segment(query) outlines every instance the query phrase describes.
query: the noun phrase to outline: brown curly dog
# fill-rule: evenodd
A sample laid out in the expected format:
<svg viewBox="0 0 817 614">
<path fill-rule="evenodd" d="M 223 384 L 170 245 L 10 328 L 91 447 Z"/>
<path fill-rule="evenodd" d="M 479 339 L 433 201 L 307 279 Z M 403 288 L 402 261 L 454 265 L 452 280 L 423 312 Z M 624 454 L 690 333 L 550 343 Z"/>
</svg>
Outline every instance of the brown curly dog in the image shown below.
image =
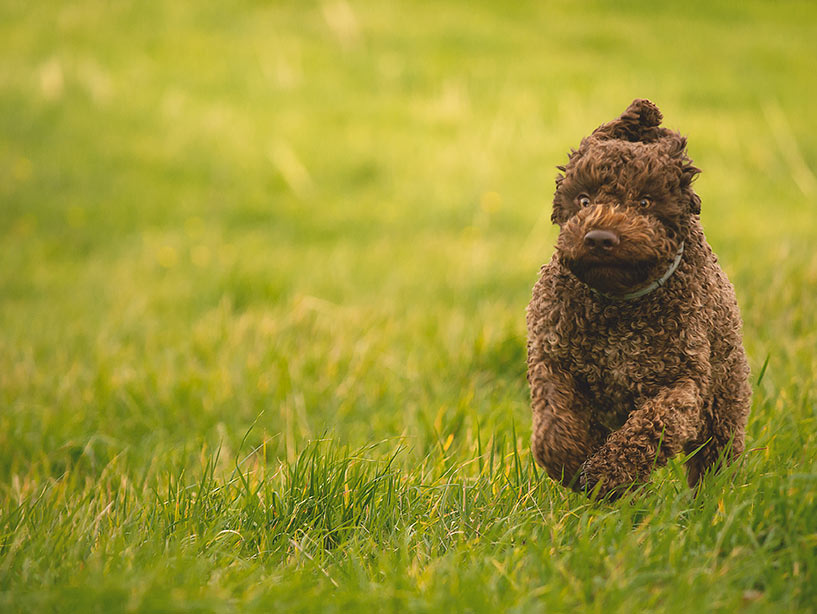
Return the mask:
<svg viewBox="0 0 817 614">
<path fill-rule="evenodd" d="M 645 481 L 652 470 L 680 452 L 694 453 L 686 464 L 689 486 L 696 486 L 705 471 L 742 453 L 750 399 L 749 370 L 742 342 L 740 316 L 733 289 L 706 240 L 699 220 L 700 200 L 690 184 L 699 172 L 686 155 L 686 138 L 661 126 L 662 114 L 650 100 L 635 100 L 619 118 L 598 128 L 570 156 L 556 182 L 552 219 L 561 228 L 554 256 L 541 270 L 527 312 L 528 381 L 531 389 L 533 420 L 532 450 L 536 460 L 552 478 L 573 489 L 614 497 L 630 486 Z"/>
</svg>

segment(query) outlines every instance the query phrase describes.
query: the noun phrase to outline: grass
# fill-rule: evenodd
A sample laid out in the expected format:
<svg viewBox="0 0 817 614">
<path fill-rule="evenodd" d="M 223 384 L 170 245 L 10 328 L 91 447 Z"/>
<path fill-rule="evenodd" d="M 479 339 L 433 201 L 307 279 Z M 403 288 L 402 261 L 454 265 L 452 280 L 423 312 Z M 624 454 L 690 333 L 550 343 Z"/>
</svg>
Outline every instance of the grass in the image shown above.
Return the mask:
<svg viewBox="0 0 817 614">
<path fill-rule="evenodd" d="M 817 598 L 817 255 L 817 115 L 817 12 L 811 3 L 608 3 L 242 2 L 236 3 L 0 2 L 0 611 L 566 611 L 813 611 Z M 539 266 L 549 258 L 556 234 L 547 217 L 556 165 L 591 128 L 615 116 L 637 95 L 655 99 L 672 126 L 689 135 L 691 156 L 705 170 L 698 182 L 705 228 L 739 294 L 755 388 L 746 455 L 738 466 L 708 479 L 698 499 L 686 489 L 680 458 L 659 471 L 643 491 L 621 502 L 596 504 L 556 486 L 536 470 L 528 453 L 529 412 L 524 374 L 524 309 Z"/>
</svg>

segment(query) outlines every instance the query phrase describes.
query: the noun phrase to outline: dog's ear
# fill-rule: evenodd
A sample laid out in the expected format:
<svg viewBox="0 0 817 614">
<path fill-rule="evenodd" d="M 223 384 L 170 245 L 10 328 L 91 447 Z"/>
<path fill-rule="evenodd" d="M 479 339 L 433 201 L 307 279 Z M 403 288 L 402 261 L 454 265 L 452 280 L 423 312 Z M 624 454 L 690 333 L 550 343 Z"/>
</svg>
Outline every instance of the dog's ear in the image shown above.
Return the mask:
<svg viewBox="0 0 817 614">
<path fill-rule="evenodd" d="M 689 198 L 690 209 L 693 214 L 697 215 L 701 213 L 701 199 L 694 191 L 690 186 L 687 191 Z"/>
<path fill-rule="evenodd" d="M 561 225 L 567 219 L 567 213 L 563 206 L 559 189 L 565 178 L 563 174 L 566 170 L 566 166 L 561 165 L 556 167 L 560 172 L 556 177 L 556 186 L 557 188 L 554 197 L 552 207 L 551 222 L 554 224 Z"/>
<path fill-rule="evenodd" d="M 689 204 L 690 210 L 692 214 L 700 214 L 701 210 L 701 199 L 694 190 L 691 184 L 694 179 L 701 171 L 696 167 L 687 159 L 682 169 L 682 181 L 681 179 L 682 192 Z"/>
<path fill-rule="evenodd" d="M 635 99 L 619 118 L 601 126 L 594 131 L 591 136 L 603 140 L 624 140 L 632 142 L 652 142 L 664 135 L 665 130 L 659 128 L 663 117 L 657 106 L 649 100 L 643 99 Z"/>
<path fill-rule="evenodd" d="M 693 164 L 687 153 L 687 139 L 683 136 L 674 132 L 668 132 L 668 134 L 662 138 L 661 143 L 662 148 L 675 160 L 680 172 L 680 186 L 683 197 L 688 203 L 691 214 L 700 214 L 701 208 L 701 199 L 694 191 L 692 185 L 693 182 L 701 170 Z"/>
</svg>

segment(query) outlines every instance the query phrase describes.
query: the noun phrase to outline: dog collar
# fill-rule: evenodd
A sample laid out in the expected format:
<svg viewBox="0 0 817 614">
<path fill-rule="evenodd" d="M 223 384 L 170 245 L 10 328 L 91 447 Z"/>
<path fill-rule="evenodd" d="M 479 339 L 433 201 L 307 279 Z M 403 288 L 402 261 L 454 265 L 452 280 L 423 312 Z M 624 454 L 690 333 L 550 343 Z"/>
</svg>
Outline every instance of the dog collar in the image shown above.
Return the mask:
<svg viewBox="0 0 817 614">
<path fill-rule="evenodd" d="M 674 259 L 667 270 L 662 277 L 643 288 L 633 292 L 624 294 L 610 294 L 601 292 L 592 288 L 593 292 L 606 298 L 613 300 L 630 300 L 642 297 L 660 287 L 669 279 L 679 266 L 684 249 L 684 242 L 682 241 Z"/>
</svg>

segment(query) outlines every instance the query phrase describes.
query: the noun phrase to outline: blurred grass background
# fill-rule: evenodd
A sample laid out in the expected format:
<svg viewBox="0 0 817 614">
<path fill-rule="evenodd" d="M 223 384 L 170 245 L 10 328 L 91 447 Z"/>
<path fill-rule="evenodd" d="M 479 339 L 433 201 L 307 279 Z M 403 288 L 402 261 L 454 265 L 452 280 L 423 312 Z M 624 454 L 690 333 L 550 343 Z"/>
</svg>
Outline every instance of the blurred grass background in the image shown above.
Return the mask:
<svg viewBox="0 0 817 614">
<path fill-rule="evenodd" d="M 249 428 L 247 449 L 263 444 L 267 460 L 293 462 L 307 441 L 326 436 L 352 448 L 383 439 L 402 444 L 415 462 L 438 450 L 465 464 L 494 433 L 512 437 L 524 456 L 529 432 L 528 392 L 524 379 L 524 309 L 539 266 L 549 258 L 556 235 L 548 219 L 556 167 L 584 134 L 616 116 L 636 97 L 649 97 L 661 107 L 667 125 L 688 135 L 690 155 L 704 171 L 697 183 L 705 230 L 737 290 L 745 321 L 746 344 L 755 376 L 768 358 L 749 424 L 749 441 L 766 443 L 765 472 L 781 466 L 813 476 L 817 323 L 817 112 L 817 5 L 811 2 L 579 2 L 243 2 L 239 3 L 0 1 L 0 481 L 7 520 L 20 502 L 69 475 L 94 481 L 119 457 L 143 482 L 180 467 L 197 467 L 201 455 L 222 445 L 221 459 L 232 459 Z M 0 566 L 7 604 L 21 587 L 20 561 Z M 804 496 L 813 503 L 816 487 L 810 481 Z"/>
</svg>

